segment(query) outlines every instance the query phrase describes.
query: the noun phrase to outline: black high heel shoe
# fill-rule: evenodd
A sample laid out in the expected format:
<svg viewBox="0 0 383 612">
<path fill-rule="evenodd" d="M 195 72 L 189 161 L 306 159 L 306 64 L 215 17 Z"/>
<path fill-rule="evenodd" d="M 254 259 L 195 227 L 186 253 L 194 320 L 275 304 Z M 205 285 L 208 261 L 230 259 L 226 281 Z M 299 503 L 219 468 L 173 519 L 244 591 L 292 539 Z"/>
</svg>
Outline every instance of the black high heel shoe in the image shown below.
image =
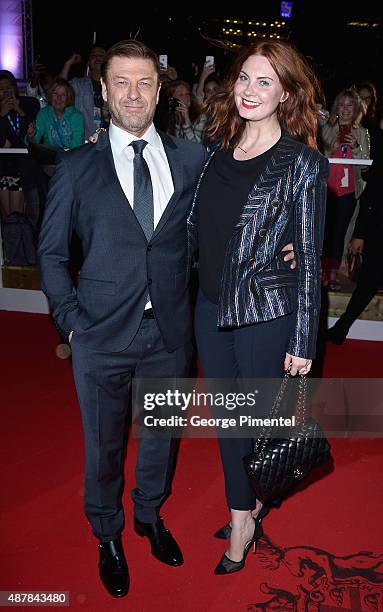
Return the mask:
<svg viewBox="0 0 383 612">
<path fill-rule="evenodd" d="M 219 563 L 216 567 L 214 571 L 215 575 L 221 575 L 230 574 L 242 570 L 245 564 L 246 558 L 249 551 L 252 545 L 254 546 L 254 553 L 255 555 L 257 542 L 263 534 L 263 529 L 261 523 L 261 519 L 257 516 L 254 520 L 254 531 L 252 539 L 245 545 L 244 551 L 243 555 L 242 560 L 237 562 L 230 559 L 224 552 Z"/>
<path fill-rule="evenodd" d="M 230 539 L 230 537 L 232 529 L 231 523 L 229 522 L 223 527 L 214 533 L 214 537 L 218 539 L 226 539 L 226 540 Z M 266 516 L 270 509 L 270 506 L 263 505 L 260 511 L 256 517 L 255 516 L 255 520 L 259 519 L 261 520 Z"/>
</svg>

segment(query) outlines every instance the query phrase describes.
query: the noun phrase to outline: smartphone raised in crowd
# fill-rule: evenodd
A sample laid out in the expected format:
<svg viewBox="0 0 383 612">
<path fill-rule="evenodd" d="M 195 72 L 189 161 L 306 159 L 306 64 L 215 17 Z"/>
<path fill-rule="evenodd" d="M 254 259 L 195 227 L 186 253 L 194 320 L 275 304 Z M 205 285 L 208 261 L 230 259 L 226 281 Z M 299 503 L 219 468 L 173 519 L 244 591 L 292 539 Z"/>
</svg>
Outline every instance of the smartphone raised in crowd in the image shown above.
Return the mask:
<svg viewBox="0 0 383 612">
<path fill-rule="evenodd" d="M 205 63 L 205 67 L 214 67 L 215 62 L 214 61 L 214 56 L 207 55 L 206 58 Z"/>
<path fill-rule="evenodd" d="M 339 128 L 339 142 L 344 142 L 344 140 L 345 136 L 351 133 L 351 129 L 350 125 L 340 125 Z"/>
<path fill-rule="evenodd" d="M 160 69 L 163 70 L 167 70 L 168 68 L 168 56 L 165 54 L 161 54 L 163 55 L 159 55 L 159 59 Z"/>
</svg>

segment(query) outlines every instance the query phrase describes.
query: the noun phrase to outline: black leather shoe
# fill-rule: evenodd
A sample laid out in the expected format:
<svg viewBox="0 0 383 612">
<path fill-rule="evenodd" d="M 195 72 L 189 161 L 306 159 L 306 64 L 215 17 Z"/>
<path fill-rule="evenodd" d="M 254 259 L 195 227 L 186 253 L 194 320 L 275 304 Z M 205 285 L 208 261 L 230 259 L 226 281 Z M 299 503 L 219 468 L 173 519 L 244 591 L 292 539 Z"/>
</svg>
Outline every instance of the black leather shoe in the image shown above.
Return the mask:
<svg viewBox="0 0 383 612">
<path fill-rule="evenodd" d="M 183 564 L 184 560 L 180 548 L 168 529 L 165 528 L 161 517 L 159 517 L 156 523 L 144 523 L 135 518 L 134 519 L 134 528 L 137 534 L 142 537 L 146 536 L 149 540 L 151 544 L 151 550 L 154 557 L 165 564 L 173 566 L 179 566 Z"/>
<path fill-rule="evenodd" d="M 102 582 L 109 593 L 114 597 L 122 597 L 128 594 L 129 588 L 129 577 L 128 568 L 122 546 L 121 539 L 117 539 L 109 542 L 99 543 L 99 574 Z"/>
</svg>

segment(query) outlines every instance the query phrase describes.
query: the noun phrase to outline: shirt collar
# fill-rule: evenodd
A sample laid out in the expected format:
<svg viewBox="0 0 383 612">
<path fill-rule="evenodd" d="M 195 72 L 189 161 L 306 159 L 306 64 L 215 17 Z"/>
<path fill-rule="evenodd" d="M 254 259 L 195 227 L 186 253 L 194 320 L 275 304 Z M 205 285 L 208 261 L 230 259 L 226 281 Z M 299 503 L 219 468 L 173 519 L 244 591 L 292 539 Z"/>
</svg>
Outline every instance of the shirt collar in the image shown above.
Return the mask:
<svg viewBox="0 0 383 612">
<path fill-rule="evenodd" d="M 139 138 L 117 126 L 111 121 L 109 129 L 109 135 L 112 146 L 120 154 L 134 140 L 146 140 L 148 144 L 157 149 L 162 149 L 162 142 L 157 132 L 153 123 L 149 127 L 143 135 Z"/>
</svg>

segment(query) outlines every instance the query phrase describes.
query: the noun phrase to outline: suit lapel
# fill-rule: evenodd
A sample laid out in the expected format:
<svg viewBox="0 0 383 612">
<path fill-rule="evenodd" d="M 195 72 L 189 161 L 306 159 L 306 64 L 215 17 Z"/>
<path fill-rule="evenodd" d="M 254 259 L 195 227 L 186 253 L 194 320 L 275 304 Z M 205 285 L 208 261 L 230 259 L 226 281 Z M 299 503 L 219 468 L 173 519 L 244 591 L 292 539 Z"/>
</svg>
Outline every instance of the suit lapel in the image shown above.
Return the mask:
<svg viewBox="0 0 383 612">
<path fill-rule="evenodd" d="M 153 233 L 153 238 L 157 236 L 164 226 L 173 212 L 174 208 L 182 193 L 184 184 L 183 173 L 183 167 L 180 161 L 179 156 L 178 148 L 175 142 L 166 133 L 158 132 L 161 138 L 169 164 L 173 182 L 174 192 L 167 205 Z"/>
<path fill-rule="evenodd" d="M 95 146 L 100 154 L 97 158 L 100 176 L 104 178 L 104 183 L 111 195 L 111 206 L 120 208 L 122 206 L 132 221 L 137 224 L 137 228 L 143 233 L 142 229 L 129 203 L 121 186 L 115 169 L 109 137 L 106 132 L 100 132 L 98 140 Z M 182 193 L 184 184 L 183 167 L 179 157 L 179 153 L 178 148 L 174 140 L 164 133 L 159 132 L 168 160 L 173 182 L 174 192 L 167 205 L 157 225 L 153 234 L 153 238 L 161 231 L 171 215 L 174 208 Z"/>
<path fill-rule="evenodd" d="M 105 186 L 111 195 L 109 208 L 121 209 L 126 213 L 132 224 L 133 222 L 146 240 L 146 238 L 141 226 L 122 188 L 118 178 L 114 163 L 109 137 L 107 132 L 101 131 L 99 137 L 96 146 L 98 152 L 97 161 L 99 169 L 99 174 L 102 178 Z"/>
<path fill-rule="evenodd" d="M 283 176 L 287 171 L 294 157 L 296 143 L 287 132 L 283 132 L 282 136 L 276 147 L 274 152 L 267 164 L 258 180 L 253 187 L 243 208 L 238 222 L 235 228 L 235 233 L 244 226 L 254 214 L 259 205 L 260 201 L 266 197 L 278 183 Z"/>
</svg>

